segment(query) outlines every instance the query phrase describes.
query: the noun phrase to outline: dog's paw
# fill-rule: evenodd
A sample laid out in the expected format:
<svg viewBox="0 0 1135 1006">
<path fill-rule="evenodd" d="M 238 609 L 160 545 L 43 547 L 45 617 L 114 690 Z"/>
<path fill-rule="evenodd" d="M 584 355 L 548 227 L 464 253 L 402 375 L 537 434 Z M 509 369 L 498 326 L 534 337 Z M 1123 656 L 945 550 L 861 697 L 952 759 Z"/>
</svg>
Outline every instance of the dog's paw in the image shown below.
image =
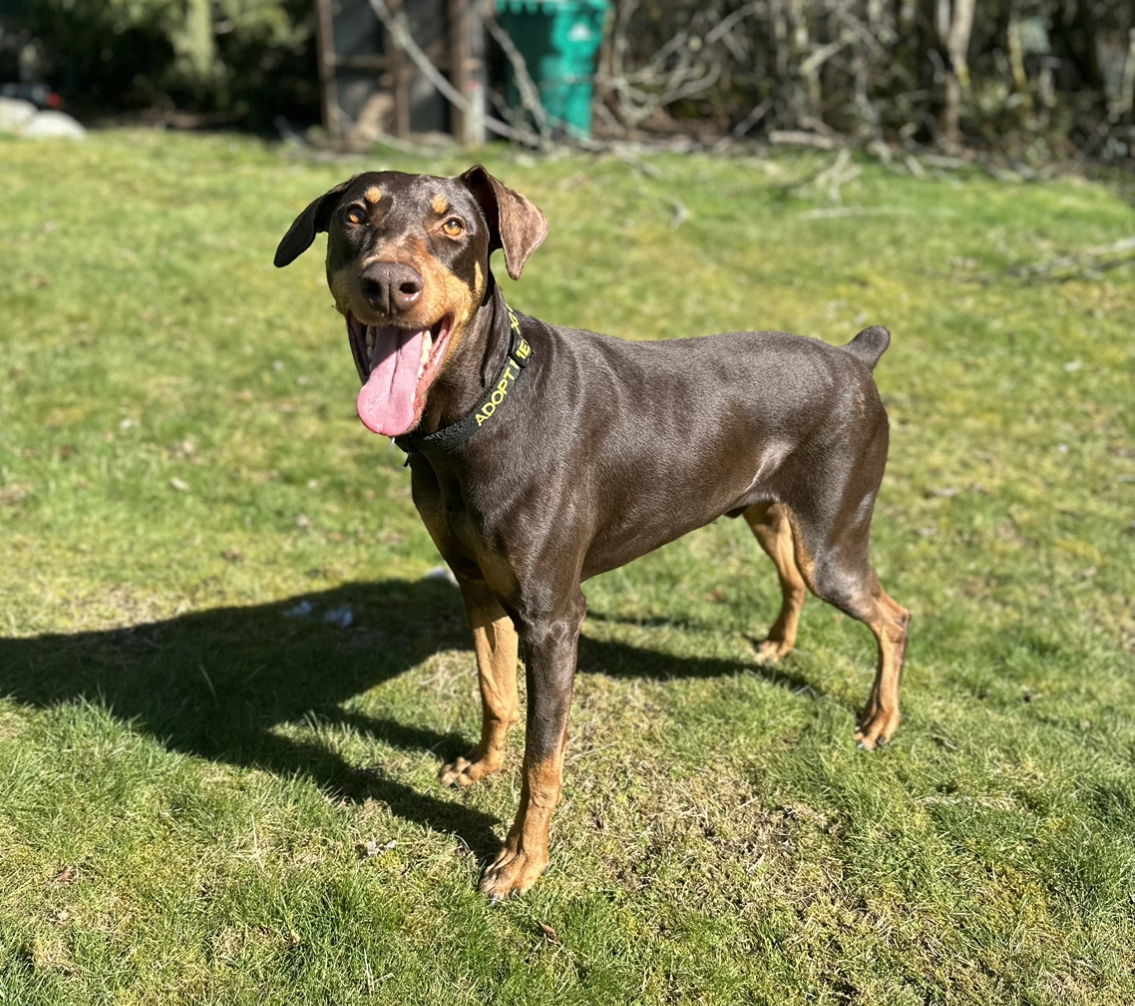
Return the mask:
<svg viewBox="0 0 1135 1006">
<path fill-rule="evenodd" d="M 758 644 L 756 650 L 757 660 L 762 663 L 772 663 L 778 661 L 787 655 L 794 647 L 793 643 L 775 639 L 770 637 Z"/>
<path fill-rule="evenodd" d="M 864 715 L 855 734 L 858 748 L 862 750 L 873 751 L 884 746 L 897 730 L 900 718 L 898 710 L 886 711 L 878 708 L 869 715 Z"/>
<path fill-rule="evenodd" d="M 480 885 L 480 892 L 495 902 L 527 892 L 545 871 L 548 861 L 547 849 L 531 851 L 506 846 L 486 870 Z"/>
<path fill-rule="evenodd" d="M 463 787 L 468 786 L 498 771 L 501 766 L 501 759 L 492 760 L 475 749 L 443 766 L 439 774 L 439 779 L 443 785 L 453 787 L 458 786 Z"/>
</svg>

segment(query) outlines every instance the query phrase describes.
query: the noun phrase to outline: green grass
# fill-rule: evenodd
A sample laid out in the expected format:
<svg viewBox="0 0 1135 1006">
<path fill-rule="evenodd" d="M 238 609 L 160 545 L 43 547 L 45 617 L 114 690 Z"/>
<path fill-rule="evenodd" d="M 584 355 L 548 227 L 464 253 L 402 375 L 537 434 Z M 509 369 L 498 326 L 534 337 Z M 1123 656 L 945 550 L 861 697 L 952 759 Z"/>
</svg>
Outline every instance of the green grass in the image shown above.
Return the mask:
<svg viewBox="0 0 1135 1006">
<path fill-rule="evenodd" d="M 525 312 L 636 338 L 776 326 L 843 343 L 867 323 L 887 323 L 895 338 L 876 373 L 893 421 L 892 456 L 875 524 L 874 558 L 889 591 L 914 612 L 902 731 L 878 756 L 854 751 L 852 722 L 870 684 L 874 648 L 867 630 L 813 600 L 805 608 L 800 649 L 774 671 L 756 667 L 752 652 L 778 605 L 773 570 L 740 523 L 726 520 L 591 583 L 566 780 L 548 875 L 526 898 L 492 908 L 475 892 L 476 877 L 516 809 L 520 735 L 505 774 L 463 793 L 439 788 L 437 768 L 478 733 L 473 658 L 455 589 L 426 574 L 440 562 L 412 508 L 400 455 L 356 422 L 354 368 L 322 277 L 321 246 L 281 273 L 270 266 L 275 243 L 302 205 L 359 166 L 310 163 L 244 139 L 111 132 L 78 144 L 0 142 L 0 697 L 0 1003 L 411 1003 L 1128 1004 L 1135 995 L 1135 746 L 1132 369 L 1135 268 L 1029 286 L 1008 270 L 1135 233 L 1135 212 L 1114 190 L 1073 178 L 1018 185 L 974 173 L 919 177 L 867 162 L 833 207 L 816 156 L 729 160 L 698 156 L 649 158 L 649 174 L 617 161 L 570 157 L 542 164 L 486 153 L 488 166 L 547 210 L 553 233 L 508 297 Z M 430 162 L 380 153 L 367 164 L 449 174 L 468 165 L 458 152 Z M 346 605 L 355 621 L 344 630 L 322 616 Z"/>
</svg>

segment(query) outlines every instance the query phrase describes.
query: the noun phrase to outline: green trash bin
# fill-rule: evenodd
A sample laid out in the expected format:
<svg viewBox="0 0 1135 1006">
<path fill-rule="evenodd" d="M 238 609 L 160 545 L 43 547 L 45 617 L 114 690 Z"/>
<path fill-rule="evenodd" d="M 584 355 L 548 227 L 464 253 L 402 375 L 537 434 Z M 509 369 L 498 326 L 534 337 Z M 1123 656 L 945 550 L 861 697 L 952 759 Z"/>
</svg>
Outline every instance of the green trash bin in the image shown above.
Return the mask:
<svg viewBox="0 0 1135 1006">
<path fill-rule="evenodd" d="M 608 0 L 495 0 L 498 19 L 522 56 L 553 127 L 573 135 L 584 137 L 590 136 L 593 81 L 597 53 L 602 39 L 603 25 L 610 5 Z M 513 67 L 510 61 L 507 72 L 508 102 L 514 107 L 522 107 Z"/>
</svg>

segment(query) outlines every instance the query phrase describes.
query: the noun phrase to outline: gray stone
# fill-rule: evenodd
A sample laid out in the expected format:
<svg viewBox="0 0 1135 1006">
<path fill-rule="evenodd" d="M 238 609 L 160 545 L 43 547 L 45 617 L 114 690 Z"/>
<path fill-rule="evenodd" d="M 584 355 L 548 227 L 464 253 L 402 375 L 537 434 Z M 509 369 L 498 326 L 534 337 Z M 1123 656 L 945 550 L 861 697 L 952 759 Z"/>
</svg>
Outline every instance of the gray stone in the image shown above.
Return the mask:
<svg viewBox="0 0 1135 1006">
<path fill-rule="evenodd" d="M 79 122 L 69 115 L 58 111 L 46 110 L 38 113 L 23 129 L 22 134 L 25 138 L 54 138 L 58 137 L 80 139 L 86 136 L 86 130 Z"/>
<path fill-rule="evenodd" d="M 36 108 L 32 103 L 19 99 L 0 97 L 0 132 L 20 132 L 36 114 Z"/>
</svg>

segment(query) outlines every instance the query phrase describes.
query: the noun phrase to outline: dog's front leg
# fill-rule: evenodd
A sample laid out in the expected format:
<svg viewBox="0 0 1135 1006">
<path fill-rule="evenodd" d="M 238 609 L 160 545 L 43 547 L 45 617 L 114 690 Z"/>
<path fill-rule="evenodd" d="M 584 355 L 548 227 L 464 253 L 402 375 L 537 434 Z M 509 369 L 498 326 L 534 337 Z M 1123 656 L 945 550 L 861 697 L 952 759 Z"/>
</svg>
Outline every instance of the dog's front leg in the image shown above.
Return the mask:
<svg viewBox="0 0 1135 1006">
<path fill-rule="evenodd" d="M 518 638 L 514 624 L 486 583 L 461 579 L 460 585 L 467 616 L 473 633 L 482 705 L 482 727 L 480 741 L 473 749 L 442 768 L 440 778 L 443 784 L 466 786 L 501 769 L 505 755 L 508 731 L 518 718 L 517 678 Z"/>
<path fill-rule="evenodd" d="M 585 608 L 582 595 L 578 593 L 570 607 L 552 616 L 521 620 L 520 632 L 526 665 L 527 699 L 527 733 L 520 807 L 503 849 L 487 870 L 481 884 L 482 892 L 495 900 L 527 891 L 544 871 L 548 862 L 548 837 L 550 821 L 561 794 L 563 760 L 578 647 L 578 640 Z"/>
</svg>

